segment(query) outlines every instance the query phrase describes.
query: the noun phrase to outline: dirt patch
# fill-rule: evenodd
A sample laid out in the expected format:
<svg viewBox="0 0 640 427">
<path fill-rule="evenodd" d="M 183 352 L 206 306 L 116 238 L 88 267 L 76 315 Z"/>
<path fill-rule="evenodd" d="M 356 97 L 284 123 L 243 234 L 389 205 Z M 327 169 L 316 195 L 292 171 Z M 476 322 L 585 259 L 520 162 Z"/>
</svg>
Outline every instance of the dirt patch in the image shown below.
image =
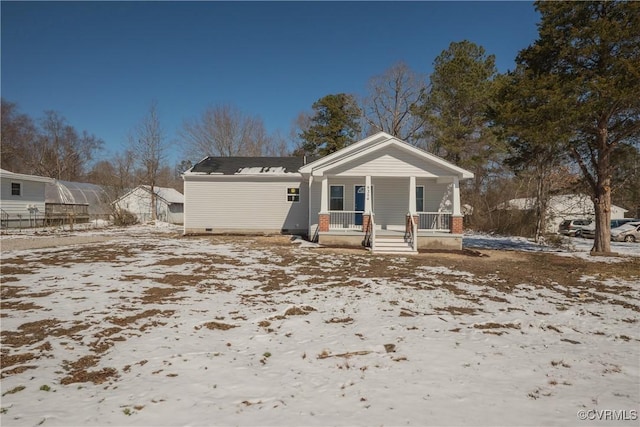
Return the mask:
<svg viewBox="0 0 640 427">
<path fill-rule="evenodd" d="M 206 323 L 201 326 L 197 326 L 193 329 L 199 330 L 203 327 L 204 327 L 210 330 L 227 330 L 232 329 L 238 327 L 237 325 L 232 325 L 219 322 L 212 321 Z"/>
<path fill-rule="evenodd" d="M 111 236 L 90 235 L 92 236 L 67 236 L 45 237 L 31 237 L 7 239 L 2 239 L 2 252 L 8 251 L 34 249 L 72 245 L 86 244 L 91 243 L 104 242 L 109 240 L 113 237 Z"/>
</svg>

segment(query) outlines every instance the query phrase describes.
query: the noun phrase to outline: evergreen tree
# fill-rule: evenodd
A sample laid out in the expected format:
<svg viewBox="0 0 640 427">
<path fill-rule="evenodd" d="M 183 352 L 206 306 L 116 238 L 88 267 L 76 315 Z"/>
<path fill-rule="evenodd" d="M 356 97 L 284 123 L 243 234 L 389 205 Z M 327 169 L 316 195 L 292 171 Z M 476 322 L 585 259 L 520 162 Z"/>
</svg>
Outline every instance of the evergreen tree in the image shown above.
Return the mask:
<svg viewBox="0 0 640 427">
<path fill-rule="evenodd" d="M 554 122 L 555 115 L 559 114 L 566 100 L 558 99 L 549 104 L 546 94 L 550 91 L 544 79 L 533 79 L 529 76 L 530 71 L 519 66 L 515 71 L 503 76 L 497 80 L 499 87 L 495 101 L 490 110 L 490 115 L 502 137 L 508 144 L 508 153 L 505 163 L 519 177 L 529 177 L 533 182 L 535 190 L 525 196 L 534 198 L 534 212 L 536 221 L 534 233 L 535 240 L 539 242 L 547 228 L 547 211 L 549 198 L 558 180 L 551 179 L 567 162 L 567 156 L 563 154 L 561 142 L 566 140 L 567 136 L 560 133 Z"/>
<path fill-rule="evenodd" d="M 303 144 L 304 153 L 324 155 L 330 154 L 347 146 L 354 142 L 361 130 L 359 121 L 361 117 L 361 111 L 355 99 L 352 95 L 341 93 L 326 96 L 315 102 L 312 107 L 315 113 L 311 118 L 309 127 L 300 134 Z"/>
<path fill-rule="evenodd" d="M 564 151 L 578 166 L 594 200 L 596 230 L 593 253 L 610 252 L 610 221 L 612 177 L 615 167 L 612 158 L 621 147 L 636 145 L 640 134 L 640 43 L 640 2 L 607 1 L 603 2 L 536 2 L 536 8 L 543 15 L 539 28 L 539 39 L 531 46 L 520 52 L 517 62 L 528 71 L 524 75 L 535 83 L 525 82 L 546 89 L 537 92 L 539 108 L 533 109 L 550 122 L 545 129 L 555 134 Z"/>
<path fill-rule="evenodd" d="M 448 49 L 442 52 L 434 62 L 434 70 L 430 78 L 431 84 L 422 112 L 427 122 L 427 136 L 430 151 L 458 165 L 475 172 L 474 193 L 478 193 L 481 189 L 482 180 L 486 177 L 491 161 L 496 159 L 500 149 L 500 145 L 489 125 L 487 110 L 494 91 L 493 81 L 497 75 L 494 56 L 486 54 L 484 48 L 468 41 L 451 43 Z"/>
</svg>

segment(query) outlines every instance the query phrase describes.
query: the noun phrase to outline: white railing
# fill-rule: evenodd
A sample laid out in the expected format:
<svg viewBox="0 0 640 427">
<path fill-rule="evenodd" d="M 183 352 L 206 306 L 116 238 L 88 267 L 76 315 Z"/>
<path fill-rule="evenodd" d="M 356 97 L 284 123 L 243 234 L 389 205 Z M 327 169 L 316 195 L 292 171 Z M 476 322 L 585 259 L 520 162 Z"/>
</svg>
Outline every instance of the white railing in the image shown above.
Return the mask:
<svg viewBox="0 0 640 427">
<path fill-rule="evenodd" d="M 371 252 L 373 253 L 375 250 L 375 228 L 376 230 L 375 223 L 375 219 L 374 221 L 375 215 L 371 213 L 369 221 L 370 237 L 370 242 Z"/>
<path fill-rule="evenodd" d="M 362 216 L 364 212 L 362 211 L 330 211 L 329 229 L 356 230 L 362 230 L 362 226 L 363 220 Z M 360 224 L 356 224 L 356 215 L 360 215 Z"/>
<path fill-rule="evenodd" d="M 443 212 L 418 212 L 419 221 L 417 225 L 419 230 L 424 230 L 444 232 L 450 232 L 450 227 L 452 214 Z"/>
</svg>

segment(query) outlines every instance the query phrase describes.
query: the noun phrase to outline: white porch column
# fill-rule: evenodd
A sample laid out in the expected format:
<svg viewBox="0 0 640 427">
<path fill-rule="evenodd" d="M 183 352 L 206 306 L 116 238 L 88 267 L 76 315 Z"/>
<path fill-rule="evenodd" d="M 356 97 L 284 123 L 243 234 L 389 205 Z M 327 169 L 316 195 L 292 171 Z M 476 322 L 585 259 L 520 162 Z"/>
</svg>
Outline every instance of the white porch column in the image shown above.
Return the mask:
<svg viewBox="0 0 640 427">
<path fill-rule="evenodd" d="M 322 176 L 321 183 L 321 194 L 320 213 L 323 214 L 329 213 L 328 204 L 329 193 L 328 188 L 329 188 L 328 184 L 328 180 L 327 176 Z"/>
<path fill-rule="evenodd" d="M 459 184 L 459 177 L 454 175 L 453 180 L 453 188 L 452 199 L 453 216 L 462 216 L 461 209 L 460 189 Z"/>
<path fill-rule="evenodd" d="M 364 213 L 367 214 L 371 214 L 373 210 L 372 207 L 372 193 L 371 180 L 371 176 L 367 175 L 365 178 L 365 202 Z"/>
<path fill-rule="evenodd" d="M 416 215 L 416 177 L 414 176 L 410 176 L 409 179 L 409 208 L 408 212 L 412 215 Z"/>
</svg>

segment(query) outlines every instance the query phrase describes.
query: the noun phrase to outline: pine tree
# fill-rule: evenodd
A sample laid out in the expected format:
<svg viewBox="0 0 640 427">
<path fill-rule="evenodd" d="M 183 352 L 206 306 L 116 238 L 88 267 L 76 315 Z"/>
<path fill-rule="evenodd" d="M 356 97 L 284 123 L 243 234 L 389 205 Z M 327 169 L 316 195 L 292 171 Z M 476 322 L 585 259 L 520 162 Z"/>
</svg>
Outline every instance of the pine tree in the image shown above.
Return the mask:
<svg viewBox="0 0 640 427">
<path fill-rule="evenodd" d="M 547 129 L 557 135 L 564 152 L 577 164 L 590 191 L 595 210 L 596 233 L 592 251 L 596 253 L 610 252 L 610 221 L 612 176 L 615 166 L 611 158 L 623 146 L 635 146 L 640 136 L 640 44 L 640 2 L 607 1 L 603 2 L 536 2 L 536 8 L 543 15 L 539 27 L 539 39 L 531 46 L 519 53 L 518 64 L 526 69 L 526 77 L 535 81 L 535 86 L 546 88 L 535 93 L 540 99 L 537 111 L 548 120 Z"/>
<path fill-rule="evenodd" d="M 302 140 L 305 153 L 312 154 L 327 155 L 345 147 L 354 142 L 361 129 L 359 121 L 361 116 L 361 111 L 355 99 L 352 95 L 342 93 L 333 95 L 328 95 L 315 102 L 312 107 L 315 113 L 311 118 L 310 126 L 300 134 Z"/>
</svg>

